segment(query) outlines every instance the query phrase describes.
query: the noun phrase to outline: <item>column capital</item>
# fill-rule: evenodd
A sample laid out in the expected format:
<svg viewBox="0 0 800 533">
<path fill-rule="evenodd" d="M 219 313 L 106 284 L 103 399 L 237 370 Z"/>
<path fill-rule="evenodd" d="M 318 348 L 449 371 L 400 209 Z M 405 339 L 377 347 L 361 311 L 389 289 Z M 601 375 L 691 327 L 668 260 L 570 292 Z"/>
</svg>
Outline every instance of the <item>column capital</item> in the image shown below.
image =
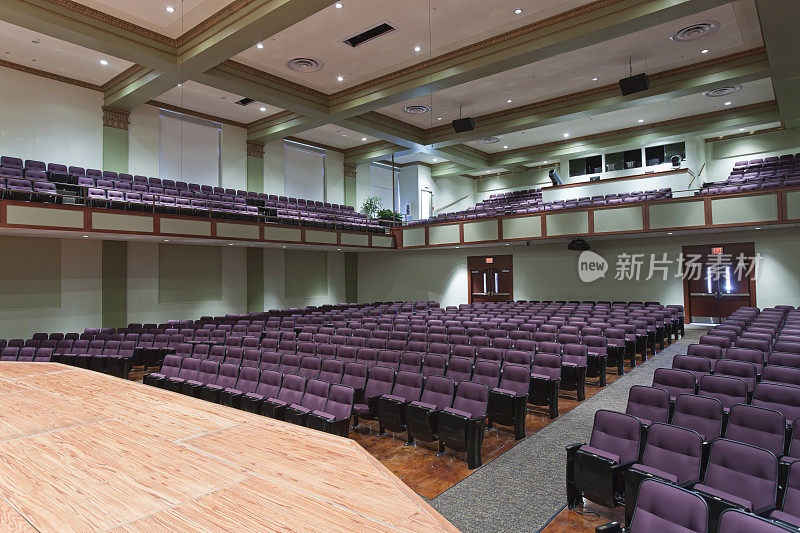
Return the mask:
<svg viewBox="0 0 800 533">
<path fill-rule="evenodd" d="M 357 167 L 356 165 L 344 164 L 344 176 L 350 178 L 356 178 L 357 176 Z"/>
<path fill-rule="evenodd" d="M 104 106 L 102 107 L 103 117 L 103 126 L 124 130 L 128 130 L 130 112 L 109 107 Z"/>
<path fill-rule="evenodd" d="M 247 149 L 247 156 L 249 157 L 264 158 L 264 142 L 251 141 L 246 141 Z"/>
</svg>

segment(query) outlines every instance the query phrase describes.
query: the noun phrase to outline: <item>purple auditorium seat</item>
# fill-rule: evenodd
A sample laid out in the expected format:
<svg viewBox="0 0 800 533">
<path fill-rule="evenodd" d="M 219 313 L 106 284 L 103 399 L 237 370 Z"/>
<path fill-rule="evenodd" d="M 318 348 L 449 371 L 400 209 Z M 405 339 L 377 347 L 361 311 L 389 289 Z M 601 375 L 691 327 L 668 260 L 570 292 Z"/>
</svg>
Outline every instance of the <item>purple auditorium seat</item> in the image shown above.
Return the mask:
<svg viewBox="0 0 800 533">
<path fill-rule="evenodd" d="M 168 390 L 175 392 L 182 392 L 183 383 L 190 380 L 196 380 L 200 369 L 201 362 L 199 359 L 186 357 L 188 358 L 183 358 L 180 364 L 180 369 L 177 374 L 166 378 L 159 386 Z M 169 355 L 165 357 L 165 362 L 167 357 L 175 357 Z"/>
<path fill-rule="evenodd" d="M 395 380 L 395 372 L 390 368 L 379 366 L 374 366 L 369 372 L 369 376 L 366 382 L 363 395 L 362 402 L 354 404 L 353 413 L 354 417 L 353 426 L 354 428 L 358 426 L 359 418 L 363 418 L 369 420 L 373 420 L 377 418 L 379 414 L 378 407 L 379 399 L 382 395 L 391 393 Z"/>
<path fill-rule="evenodd" d="M 467 381 L 458 385 L 452 406 L 444 408 L 440 413 L 438 426 L 439 454 L 443 454 L 446 447 L 466 452 L 468 468 L 473 469 L 482 466 L 481 448 L 484 434 L 484 424 L 488 407 L 489 389 L 483 384 Z"/>
<path fill-rule="evenodd" d="M 426 442 L 432 442 L 438 440 L 438 421 L 440 412 L 452 405 L 454 393 L 456 385 L 451 378 L 440 376 L 432 376 L 425 380 L 425 387 L 419 400 L 411 401 L 406 407 L 405 413 L 408 436 L 408 442 L 411 443 L 415 440 Z"/>
<path fill-rule="evenodd" d="M 639 488 L 635 508 L 630 511 L 630 528 L 625 531 L 644 532 L 671 531 L 685 533 L 707 533 L 708 508 L 703 498 L 687 490 L 656 479 L 645 479 Z M 613 533 L 622 531 L 621 525 L 615 521 L 596 528 L 607 533 Z"/>
<path fill-rule="evenodd" d="M 219 372 L 220 366 L 218 362 L 205 359 L 201 361 L 196 377 L 193 379 L 188 379 L 181 384 L 181 393 L 194 397 L 199 398 L 205 385 L 214 383 Z"/>
<path fill-rule="evenodd" d="M 357 401 L 363 399 L 364 391 L 370 370 L 364 364 L 356 362 L 349 362 L 344 365 L 344 372 L 342 377 L 341 384 L 353 388 L 355 392 L 355 397 Z"/>
<path fill-rule="evenodd" d="M 456 385 L 462 381 L 471 381 L 473 370 L 472 359 L 455 356 L 450 359 L 445 376 L 452 379 Z"/>
<path fill-rule="evenodd" d="M 303 377 L 295 374 L 285 374 L 282 381 L 281 388 L 277 396 L 267 398 L 262 404 L 262 414 L 280 420 L 285 420 L 285 414 L 288 407 L 301 401 L 304 395 L 307 380 Z"/>
<path fill-rule="evenodd" d="M 655 423 L 650 426 L 641 460 L 629 468 L 625 475 L 625 494 L 626 522 L 630 524 L 634 508 L 642 482 L 647 479 L 655 479 L 687 488 L 698 482 L 700 478 L 703 452 L 703 439 L 696 431 L 660 423 Z"/>
<path fill-rule="evenodd" d="M 281 357 L 280 365 L 278 369 L 281 373 L 285 375 L 290 374 L 299 374 L 300 365 L 301 363 L 301 357 L 295 354 L 282 354 Z"/>
<path fill-rule="evenodd" d="M 306 419 L 306 423 L 308 427 L 345 437 L 349 436 L 349 420 L 352 413 L 354 402 L 354 392 L 352 388 L 340 385 L 331 385 L 327 399 L 323 408 L 315 410 L 308 414 Z"/>
<path fill-rule="evenodd" d="M 403 371 L 407 371 L 418 372 L 421 370 L 422 362 L 422 354 L 415 352 L 403 352 L 400 357 L 400 364 L 398 370 Z"/>
<path fill-rule="evenodd" d="M 785 486 L 785 490 L 779 510 L 773 511 L 768 517 L 772 519 L 791 526 L 794 528 L 800 528 L 800 461 L 794 461 L 789 465 L 785 474 L 784 474 L 782 486 Z"/>
<path fill-rule="evenodd" d="M 726 413 L 734 405 L 738 403 L 747 403 L 748 392 L 746 383 L 741 379 L 733 377 L 712 375 L 702 377 L 699 383 L 698 391 L 699 395 L 718 399 L 722 404 Z"/>
<path fill-rule="evenodd" d="M 734 377 L 742 380 L 747 384 L 748 399 L 752 395 L 758 376 L 758 372 L 756 366 L 750 362 L 724 359 L 716 362 L 714 369 L 714 375 L 719 376 Z"/>
<path fill-rule="evenodd" d="M 204 385 L 201 392 L 201 396 L 204 400 L 216 403 L 220 403 L 220 397 L 223 390 L 229 388 L 235 388 L 239 375 L 239 366 L 234 364 L 225 363 L 220 366 L 218 374 L 216 378 L 213 382 Z"/>
<path fill-rule="evenodd" d="M 446 371 L 447 360 L 444 355 L 435 353 L 426 353 L 422 361 L 421 372 L 425 378 L 432 376 L 443 376 Z"/>
<path fill-rule="evenodd" d="M 384 429 L 396 433 L 406 430 L 405 417 L 406 406 L 411 402 L 419 401 L 423 390 L 424 377 L 421 373 L 405 371 L 398 371 L 390 394 L 382 394 L 378 400 L 379 435 L 384 433 Z"/>
<path fill-rule="evenodd" d="M 725 439 L 717 439 L 711 445 L 708 463 L 701 483 L 694 486 L 693 490 L 704 498 L 709 507 L 709 530 L 717 531 L 721 513 L 726 509 L 735 508 L 742 509 L 758 514 L 772 512 L 775 508 L 778 484 L 777 479 L 777 458 L 769 451 L 753 446 Z"/>
<path fill-rule="evenodd" d="M 35 357 L 36 348 L 28 346 L 19 349 L 18 355 L 16 359 L 17 361 L 28 362 L 32 362 Z"/>
<path fill-rule="evenodd" d="M 558 394 L 560 385 L 562 362 L 561 356 L 547 353 L 538 353 L 534 356 L 530 374 L 530 383 L 528 399 L 527 401 L 535 405 L 544 405 L 549 407 L 549 415 L 551 419 L 558 417 Z"/>
<path fill-rule="evenodd" d="M 786 421 L 782 414 L 774 410 L 748 405 L 738 404 L 731 407 L 724 435 L 726 439 L 753 445 L 770 451 L 777 456 L 782 456 L 784 451 L 786 432 Z"/>
<path fill-rule="evenodd" d="M 771 382 L 785 385 L 800 386 L 800 368 L 787 367 L 775 365 L 769 365 L 764 368 L 762 376 L 762 382 Z"/>
<path fill-rule="evenodd" d="M 562 354 L 561 379 L 560 388 L 567 390 L 575 390 L 578 402 L 585 400 L 585 388 L 588 359 L 588 348 L 580 344 L 567 343 L 563 345 Z"/>
<path fill-rule="evenodd" d="M 579 503 L 581 496 L 606 507 L 617 507 L 616 495 L 623 492 L 625 471 L 639 459 L 641 448 L 642 424 L 635 416 L 604 410 L 600 410 L 595 413 L 594 423 L 589 444 L 573 444 L 567 447 L 566 486 L 568 508 L 573 509 Z"/>
<path fill-rule="evenodd" d="M 723 358 L 724 354 L 723 348 L 717 346 L 698 344 L 692 344 L 687 347 L 687 355 L 694 356 L 704 357 L 712 361 L 712 362 Z"/>
<path fill-rule="evenodd" d="M 694 374 L 685 370 L 662 368 L 657 368 L 654 373 L 652 386 L 667 391 L 673 405 L 678 395 L 683 394 L 694 394 L 696 389 L 696 380 Z"/>
<path fill-rule="evenodd" d="M 383 366 L 391 368 L 396 371 L 399 369 L 400 361 L 400 352 L 393 350 L 381 350 L 378 354 L 376 365 Z"/>
<path fill-rule="evenodd" d="M 637 417 L 645 427 L 649 427 L 653 423 L 659 422 L 665 423 L 669 420 L 670 396 L 668 391 L 662 388 L 650 387 L 639 385 L 635 385 L 630 388 L 628 398 L 626 409 L 626 413 Z"/>
<path fill-rule="evenodd" d="M 753 394 L 752 405 L 775 410 L 783 414 L 787 422 L 791 427 L 795 419 L 800 418 L 800 388 L 798 387 L 761 382 L 756 385 L 755 390 Z"/>
<path fill-rule="evenodd" d="M 238 378 L 234 386 L 223 389 L 220 393 L 220 404 L 237 408 L 241 408 L 241 400 L 245 393 L 255 393 L 260 381 L 260 370 L 256 367 L 249 366 L 247 367 L 241 367 L 239 373 Z"/>
<path fill-rule="evenodd" d="M 307 379 L 316 379 L 319 375 L 321 367 L 321 361 L 319 358 L 312 356 L 306 356 L 301 359 L 298 375 L 301 375 Z"/>
<path fill-rule="evenodd" d="M 729 348 L 731 345 L 731 340 L 728 338 L 709 334 L 700 337 L 699 344 L 704 345 L 718 346 L 719 347 L 725 349 Z"/>
<path fill-rule="evenodd" d="M 731 508 L 722 512 L 719 519 L 719 533 L 784 533 L 788 531 L 796 530 L 796 524 L 793 528 L 789 529 L 779 524 L 781 522 L 774 522 L 769 520 L 739 509 Z"/>
<path fill-rule="evenodd" d="M 695 387 L 703 376 L 711 374 L 712 365 L 710 360 L 706 358 L 697 356 L 677 355 L 673 357 L 672 367 L 673 369 L 686 371 L 693 374 L 695 381 Z"/>
<path fill-rule="evenodd" d="M 280 391 L 283 377 L 280 373 L 274 370 L 261 370 L 257 386 L 253 392 L 246 392 L 240 399 L 240 409 L 257 414 L 263 414 L 263 403 L 269 398 L 273 398 L 277 397 Z"/>
<path fill-rule="evenodd" d="M 243 351 L 243 355 L 241 363 L 241 367 L 252 367 L 259 368 L 261 357 L 261 353 L 258 349 L 252 348 L 248 348 Z"/>
<path fill-rule="evenodd" d="M 507 362 L 503 364 L 501 381 L 498 386 L 490 391 L 488 407 L 488 427 L 491 428 L 494 423 L 513 427 L 516 441 L 525 437 L 525 419 L 529 389 L 531 385 L 530 365 L 520 365 Z"/>
<path fill-rule="evenodd" d="M 334 359 L 327 359 L 321 362 L 320 370 L 317 378 L 332 385 L 336 384 L 340 384 L 343 376 L 344 368 L 344 362 Z"/>
<path fill-rule="evenodd" d="M 323 381 L 316 379 L 311 379 L 307 381 L 305 391 L 300 401 L 296 401 L 288 406 L 285 411 L 285 421 L 299 425 L 305 425 L 307 417 L 311 412 L 324 408 L 328 396 L 330 385 Z"/>
</svg>

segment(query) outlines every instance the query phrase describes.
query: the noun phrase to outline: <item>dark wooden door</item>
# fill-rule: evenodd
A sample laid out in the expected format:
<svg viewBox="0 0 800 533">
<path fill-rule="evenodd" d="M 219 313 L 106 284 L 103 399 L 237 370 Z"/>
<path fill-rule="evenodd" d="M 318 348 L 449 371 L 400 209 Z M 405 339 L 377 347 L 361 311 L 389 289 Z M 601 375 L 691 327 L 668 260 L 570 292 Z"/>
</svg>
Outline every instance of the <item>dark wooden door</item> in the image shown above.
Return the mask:
<svg viewBox="0 0 800 533">
<path fill-rule="evenodd" d="M 469 287 L 470 303 L 513 301 L 513 255 L 504 256 L 471 256 L 467 258 L 469 274 Z"/>
<path fill-rule="evenodd" d="M 755 306 L 756 301 L 755 288 L 755 271 L 752 267 L 752 260 L 755 256 L 755 243 L 721 243 L 719 244 L 683 247 L 684 267 L 687 274 L 684 279 L 685 306 L 691 322 L 704 322 L 719 323 L 729 316 L 740 307 Z"/>
</svg>

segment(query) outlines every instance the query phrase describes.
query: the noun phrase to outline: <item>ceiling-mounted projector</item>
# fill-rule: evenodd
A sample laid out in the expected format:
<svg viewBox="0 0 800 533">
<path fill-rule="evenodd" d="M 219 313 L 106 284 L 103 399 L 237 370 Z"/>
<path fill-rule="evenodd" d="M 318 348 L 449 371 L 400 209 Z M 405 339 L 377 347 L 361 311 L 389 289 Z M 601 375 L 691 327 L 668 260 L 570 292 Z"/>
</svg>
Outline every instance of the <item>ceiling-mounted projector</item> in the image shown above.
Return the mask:
<svg viewBox="0 0 800 533">
<path fill-rule="evenodd" d="M 568 249 L 572 251 L 585 251 L 590 249 L 590 244 L 583 239 L 573 239 L 568 245 Z"/>
</svg>

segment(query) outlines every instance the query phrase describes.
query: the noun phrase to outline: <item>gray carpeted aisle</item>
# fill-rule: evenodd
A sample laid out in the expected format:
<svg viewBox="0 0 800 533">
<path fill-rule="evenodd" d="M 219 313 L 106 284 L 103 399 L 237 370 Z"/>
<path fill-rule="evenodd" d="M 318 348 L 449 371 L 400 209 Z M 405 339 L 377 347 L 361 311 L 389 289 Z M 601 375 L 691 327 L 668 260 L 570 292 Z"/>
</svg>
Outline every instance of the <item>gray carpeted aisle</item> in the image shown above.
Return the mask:
<svg viewBox="0 0 800 533">
<path fill-rule="evenodd" d="M 684 353 L 687 345 L 696 342 L 708 328 L 687 327 L 684 337 L 605 388 L 594 396 L 475 472 L 431 501 L 432 505 L 458 528 L 465 532 L 480 531 L 539 531 L 566 503 L 564 480 L 565 446 L 571 443 L 586 441 L 590 435 L 594 414 L 598 409 L 625 410 L 629 387 L 638 384 L 651 385 L 655 368 L 670 367 L 674 355 Z"/>
</svg>

